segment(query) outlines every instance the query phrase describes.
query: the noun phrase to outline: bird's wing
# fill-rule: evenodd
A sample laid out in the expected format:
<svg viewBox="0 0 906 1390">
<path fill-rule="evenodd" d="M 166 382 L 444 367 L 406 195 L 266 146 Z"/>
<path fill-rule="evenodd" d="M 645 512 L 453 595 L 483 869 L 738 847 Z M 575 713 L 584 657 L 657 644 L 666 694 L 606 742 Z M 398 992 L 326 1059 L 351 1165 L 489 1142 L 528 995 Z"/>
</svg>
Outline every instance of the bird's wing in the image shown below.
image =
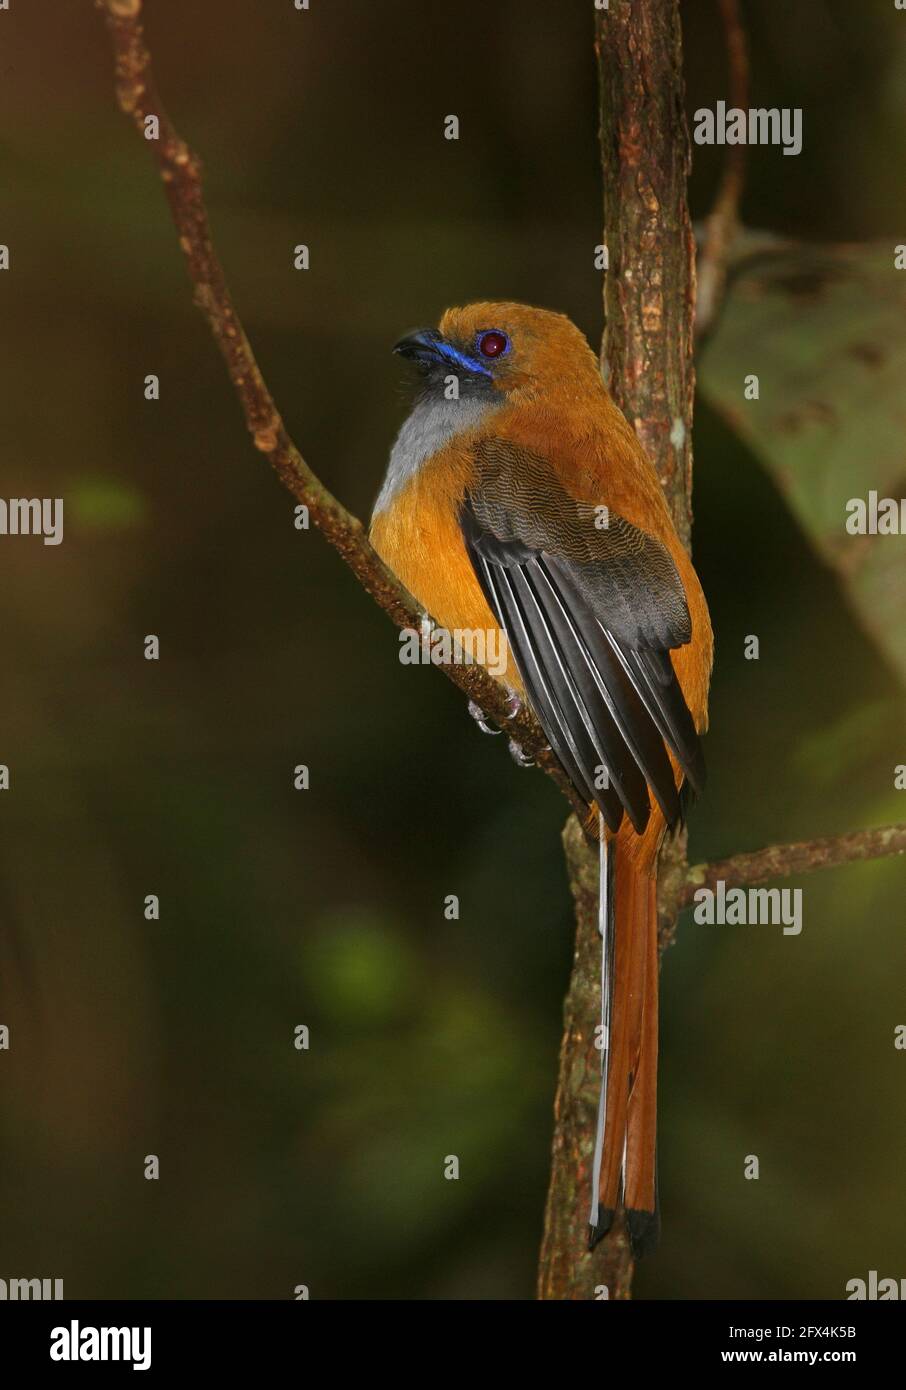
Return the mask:
<svg viewBox="0 0 906 1390">
<path fill-rule="evenodd" d="M 704 767 L 697 732 L 675 675 L 669 651 L 691 640 L 691 622 L 682 581 L 664 544 L 602 506 L 576 500 L 561 485 L 547 460 L 508 440 L 490 437 L 476 444 L 476 474 L 463 499 L 459 515 L 466 547 L 481 587 L 506 635 L 531 705 L 565 771 L 589 804 L 598 804 L 610 829 L 616 829 L 625 811 L 636 830 L 642 832 L 650 815 L 649 787 L 671 827 L 682 813 L 667 750 L 671 750 L 693 790 L 702 790 Z"/>
</svg>

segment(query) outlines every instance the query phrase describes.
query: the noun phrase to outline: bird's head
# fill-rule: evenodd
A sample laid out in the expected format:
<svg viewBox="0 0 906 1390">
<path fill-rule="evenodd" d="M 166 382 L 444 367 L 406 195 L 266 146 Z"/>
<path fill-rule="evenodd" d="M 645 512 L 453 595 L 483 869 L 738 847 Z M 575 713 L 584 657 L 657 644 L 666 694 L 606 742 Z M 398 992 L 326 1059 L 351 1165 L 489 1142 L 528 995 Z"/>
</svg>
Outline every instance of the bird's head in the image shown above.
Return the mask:
<svg viewBox="0 0 906 1390">
<path fill-rule="evenodd" d="M 443 390 L 450 376 L 458 378 L 460 395 L 501 395 L 513 398 L 535 397 L 553 388 L 569 389 L 572 393 L 603 390 L 598 363 L 581 331 L 564 315 L 516 303 L 480 302 L 460 308 L 447 309 L 436 329 L 422 329 L 408 335 L 395 345 L 394 351 L 417 364 L 423 376 L 426 391 Z"/>
</svg>

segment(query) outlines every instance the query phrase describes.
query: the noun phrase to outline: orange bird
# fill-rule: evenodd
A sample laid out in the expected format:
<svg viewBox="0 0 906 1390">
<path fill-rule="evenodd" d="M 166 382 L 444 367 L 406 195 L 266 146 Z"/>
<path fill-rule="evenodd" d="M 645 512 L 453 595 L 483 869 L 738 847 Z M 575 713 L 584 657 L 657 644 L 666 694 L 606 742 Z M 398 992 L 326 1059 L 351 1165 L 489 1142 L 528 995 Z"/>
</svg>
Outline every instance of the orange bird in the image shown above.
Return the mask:
<svg viewBox="0 0 906 1390">
<path fill-rule="evenodd" d="M 579 330 L 563 315 L 503 301 L 449 309 L 438 326 L 406 336 L 394 349 L 419 367 L 422 389 L 394 444 L 370 531 L 376 550 L 441 627 L 455 634 L 467 659 L 485 659 L 477 634 L 505 635 L 505 682 L 514 697 L 528 702 L 574 788 L 589 806 L 589 826 L 601 840 L 600 928 L 602 939 L 601 1089 L 592 1175 L 589 1240 L 594 1246 L 622 1205 L 636 1254 L 657 1243 L 656 1108 L 658 960 L 655 880 L 658 851 L 666 830 L 681 821 L 687 792 L 700 792 L 705 778 L 699 736 L 706 728 L 713 641 L 707 604 L 694 569 L 674 526 L 653 466 L 602 382 L 597 360 Z"/>
</svg>

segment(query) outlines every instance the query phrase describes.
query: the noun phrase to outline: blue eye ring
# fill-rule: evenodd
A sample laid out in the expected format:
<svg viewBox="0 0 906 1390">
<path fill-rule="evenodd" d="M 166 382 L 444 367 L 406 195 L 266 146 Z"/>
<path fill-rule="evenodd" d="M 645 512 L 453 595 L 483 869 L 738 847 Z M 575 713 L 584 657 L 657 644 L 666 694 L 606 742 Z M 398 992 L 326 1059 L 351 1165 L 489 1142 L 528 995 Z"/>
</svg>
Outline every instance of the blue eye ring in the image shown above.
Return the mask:
<svg viewBox="0 0 906 1390">
<path fill-rule="evenodd" d="M 477 335 L 476 340 L 477 350 L 482 356 L 493 360 L 502 357 L 509 352 L 511 345 L 509 337 L 503 330 L 495 329 L 481 330 Z"/>
</svg>

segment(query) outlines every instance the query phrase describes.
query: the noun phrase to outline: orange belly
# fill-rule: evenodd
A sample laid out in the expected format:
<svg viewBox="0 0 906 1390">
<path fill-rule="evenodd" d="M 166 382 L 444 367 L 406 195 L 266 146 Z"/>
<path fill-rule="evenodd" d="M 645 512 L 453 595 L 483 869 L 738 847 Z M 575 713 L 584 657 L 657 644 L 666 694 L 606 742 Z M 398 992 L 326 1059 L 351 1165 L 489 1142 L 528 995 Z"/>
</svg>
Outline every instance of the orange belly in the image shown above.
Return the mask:
<svg viewBox="0 0 906 1390">
<path fill-rule="evenodd" d="M 455 466 L 438 466 L 437 459 L 422 469 L 372 521 L 371 544 L 438 625 L 455 636 L 471 660 L 481 660 L 485 651 L 504 654 L 494 674 L 518 694 L 523 694 L 522 683 L 512 658 L 506 652 L 505 637 L 482 592 L 469 559 L 458 520 L 458 507 L 464 484 L 464 476 Z"/>
</svg>

